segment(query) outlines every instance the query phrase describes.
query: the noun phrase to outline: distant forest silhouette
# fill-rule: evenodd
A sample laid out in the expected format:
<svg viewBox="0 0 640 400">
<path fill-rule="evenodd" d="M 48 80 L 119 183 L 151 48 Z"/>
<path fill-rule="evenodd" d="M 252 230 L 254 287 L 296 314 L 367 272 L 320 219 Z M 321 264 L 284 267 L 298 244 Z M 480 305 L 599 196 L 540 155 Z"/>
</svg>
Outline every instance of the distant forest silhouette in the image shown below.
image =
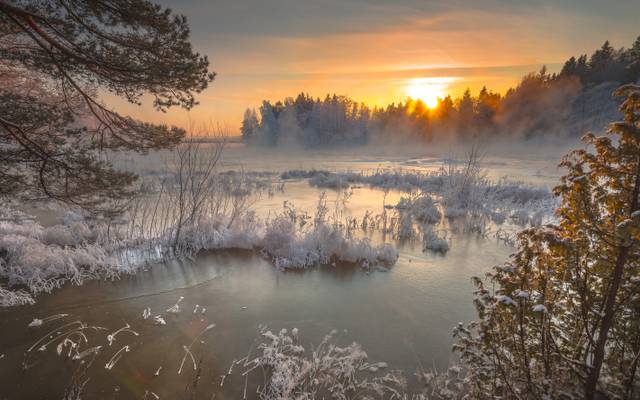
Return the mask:
<svg viewBox="0 0 640 400">
<path fill-rule="evenodd" d="M 445 137 L 466 138 L 500 135 L 527 137 L 546 134 L 561 135 L 581 134 L 586 129 L 600 129 L 599 121 L 611 120 L 611 114 L 616 113 L 617 104 L 604 91 L 609 92 L 619 84 L 634 82 L 640 80 L 640 36 L 631 47 L 616 49 L 607 41 L 589 56 L 569 57 L 559 73 L 550 74 L 544 65 L 540 71 L 526 74 L 517 86 L 508 90 L 503 96 L 484 87 L 475 97 L 468 88 L 462 96 L 454 99 L 450 95 L 439 99 L 436 107 L 429 109 L 423 101 L 411 99 L 384 107 L 369 107 L 346 96 L 328 95 L 323 99 L 312 97 L 304 93 L 274 103 L 265 99 L 258 110 L 247 108 L 242 124 L 242 138 L 247 143 L 260 146 L 295 145 L 310 148 L 366 144 L 379 138 L 392 141 L 431 140 Z"/>
</svg>

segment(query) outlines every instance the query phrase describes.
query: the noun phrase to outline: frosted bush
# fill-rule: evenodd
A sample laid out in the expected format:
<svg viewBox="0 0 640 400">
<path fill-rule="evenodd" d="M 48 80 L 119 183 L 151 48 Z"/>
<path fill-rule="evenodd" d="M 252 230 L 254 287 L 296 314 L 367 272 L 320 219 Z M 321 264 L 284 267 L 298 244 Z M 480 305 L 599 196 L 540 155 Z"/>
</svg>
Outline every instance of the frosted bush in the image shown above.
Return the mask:
<svg viewBox="0 0 640 400">
<path fill-rule="evenodd" d="M 446 253 L 450 247 L 448 241 L 444 238 L 439 237 L 432 229 L 428 229 L 424 231 L 423 244 L 423 248 L 426 250 L 430 250 L 435 252 Z"/>
<path fill-rule="evenodd" d="M 254 212 L 248 212 L 235 220 L 227 231 L 224 240 L 225 247 L 230 248 L 244 249 L 248 250 L 254 248 L 261 238 L 262 237 L 264 228 L 262 222 L 259 220 Z"/>
<path fill-rule="evenodd" d="M 328 175 L 331 172 L 324 170 L 317 170 L 313 169 L 314 170 L 290 170 L 284 172 L 280 175 L 281 179 L 308 179 L 320 174 Z"/>
<path fill-rule="evenodd" d="M 70 226 L 75 223 L 80 222 L 82 223 L 85 222 L 85 217 L 81 214 L 79 212 L 71 211 L 67 211 L 63 216 L 63 224 L 66 226 Z"/>
<path fill-rule="evenodd" d="M 347 175 L 328 173 L 322 172 L 324 173 L 318 173 L 312 176 L 309 181 L 310 185 L 322 188 L 341 189 L 348 188 L 350 185 Z"/>
<path fill-rule="evenodd" d="M 294 327 L 291 334 L 285 328 L 276 334 L 266 330 L 261 334 L 263 341 L 258 347 L 260 354 L 255 358 L 244 363 L 246 375 L 258 369 L 265 374 L 266 382 L 254 390 L 262 400 L 310 399 L 389 398 L 400 398 L 406 382 L 399 372 L 395 371 L 381 373 L 386 367 L 386 363 L 369 363 L 367 354 L 357 342 L 344 347 L 338 346 L 335 342 L 333 332 L 325 337 L 319 345 L 309 352 L 300 344 L 298 332 Z"/>
<path fill-rule="evenodd" d="M 266 232 L 264 237 L 261 242 L 261 246 L 271 255 L 277 257 L 284 257 L 290 254 L 293 250 L 296 233 L 296 226 L 292 220 L 283 216 L 280 216 L 267 223 Z"/>
<path fill-rule="evenodd" d="M 395 208 L 404 213 L 409 213 L 415 221 L 428 224 L 435 224 L 440 222 L 442 216 L 435 202 L 431 196 L 427 194 L 422 194 L 416 197 L 402 197 Z"/>
<path fill-rule="evenodd" d="M 392 265 L 397 259 L 397 251 L 388 245 L 373 246 L 368 238 L 355 238 L 347 235 L 343 230 L 328 224 L 321 223 L 308 230 L 304 230 L 293 223 L 291 219 L 284 216 L 279 216 L 267 223 L 265 236 L 260 243 L 261 249 L 270 257 L 279 268 L 305 268 L 316 265 L 326 265 L 336 262 L 356 263 L 365 266 L 380 264 Z"/>
<path fill-rule="evenodd" d="M 4 288 L 0 285 L 0 307 L 8 307 L 34 304 L 35 302 L 32 296 L 27 292 L 23 290 L 9 290 Z"/>
<path fill-rule="evenodd" d="M 241 249 L 250 250 L 256 248 L 262 239 L 262 226 L 253 213 L 248 213 L 230 222 L 223 216 L 204 218 L 199 221 L 195 224 L 190 224 L 183 227 L 179 242 L 172 245 L 176 248 L 173 251 L 183 255 L 194 255 L 201 251 L 232 249 Z M 165 248 L 170 244 L 164 244 Z"/>
<path fill-rule="evenodd" d="M 178 248 L 181 252 L 188 253 L 196 253 L 203 250 L 208 250 L 219 249 L 223 247 L 227 229 L 222 220 L 215 218 L 209 218 L 198 222 L 197 224 L 191 224 L 183 226 L 181 231 L 181 235 L 178 242 L 172 245 Z"/>
<path fill-rule="evenodd" d="M 401 212 L 399 215 L 398 227 L 397 232 L 397 236 L 402 239 L 414 238 L 415 232 L 413 218 L 411 212 Z"/>
<path fill-rule="evenodd" d="M 71 230 L 65 226 L 61 225 L 55 225 L 44 229 L 42 235 L 42 241 L 47 244 L 51 244 L 61 246 L 72 246 L 78 243 Z"/>
<path fill-rule="evenodd" d="M 90 229 L 85 223 L 78 219 L 68 219 L 68 225 L 56 225 L 45 228 L 27 218 L 21 218 L 16 222 L 0 222 L 0 278 L 10 286 L 7 290 L 3 288 L 0 297 L 0 305 L 5 306 L 9 305 L 28 304 L 33 301 L 32 296 L 44 292 L 49 292 L 67 282 L 82 284 L 86 279 L 105 278 L 115 278 L 121 274 L 134 272 L 134 267 L 126 263 L 120 263 L 103 247 L 95 242 L 96 232 Z"/>
<path fill-rule="evenodd" d="M 439 222 L 441 218 L 441 214 L 432 198 L 427 195 L 423 195 L 414 200 L 412 206 L 411 211 L 414 217 L 418 222 L 431 224 L 435 224 Z"/>
<path fill-rule="evenodd" d="M 410 398 L 416 400 L 427 400 L 431 399 L 442 400 L 460 400 L 469 398 L 469 384 L 464 370 L 458 366 L 455 365 L 450 367 L 444 372 L 430 371 L 426 372 L 421 370 L 416 373 L 419 382 L 423 386 L 421 392 Z"/>
<path fill-rule="evenodd" d="M 8 235 L 16 235 L 30 237 L 39 237 L 42 233 L 42 226 L 33 222 L 19 223 L 6 222 L 2 221 L 4 222 L 0 222 L 0 237 Z"/>
<path fill-rule="evenodd" d="M 101 277 L 114 277 L 124 271 L 109 260 L 105 251 L 97 245 L 85 245 L 73 248 L 46 244 L 35 238 L 16 235 L 5 235 L 0 238 L 0 249 L 5 260 L 0 266 L 0 276 L 7 280 L 10 286 L 18 285 L 25 286 L 34 294 L 42 292 L 48 292 L 68 280 L 80 285 L 85 279 Z"/>
</svg>

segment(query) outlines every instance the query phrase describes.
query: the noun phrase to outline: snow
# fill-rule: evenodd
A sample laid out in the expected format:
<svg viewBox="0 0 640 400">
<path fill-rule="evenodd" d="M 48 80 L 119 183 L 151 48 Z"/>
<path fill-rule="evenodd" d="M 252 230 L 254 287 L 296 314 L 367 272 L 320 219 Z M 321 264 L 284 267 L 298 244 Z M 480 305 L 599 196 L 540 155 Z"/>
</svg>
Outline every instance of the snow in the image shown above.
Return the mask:
<svg viewBox="0 0 640 400">
<path fill-rule="evenodd" d="M 31 323 L 28 324 L 28 327 L 40 327 L 43 323 L 42 319 L 34 318 Z"/>
<path fill-rule="evenodd" d="M 633 224 L 633 220 L 631 219 L 626 219 L 617 224 L 617 228 L 620 229 L 624 229 Z"/>
<path fill-rule="evenodd" d="M 530 293 L 526 291 L 518 289 L 513 292 L 513 296 L 518 297 L 516 298 L 529 299 L 530 297 Z"/>
<path fill-rule="evenodd" d="M 535 312 L 545 313 L 547 312 L 547 308 L 542 304 L 537 304 L 532 307 L 532 311 Z"/>
<path fill-rule="evenodd" d="M 511 297 L 504 295 L 497 295 L 495 297 L 498 302 L 509 306 L 513 306 L 517 305 L 517 301 L 516 303 Z"/>
<path fill-rule="evenodd" d="M 171 313 L 180 313 L 181 311 L 180 303 L 184 300 L 184 296 L 180 296 L 176 303 L 171 307 L 166 310 L 166 312 Z"/>
</svg>

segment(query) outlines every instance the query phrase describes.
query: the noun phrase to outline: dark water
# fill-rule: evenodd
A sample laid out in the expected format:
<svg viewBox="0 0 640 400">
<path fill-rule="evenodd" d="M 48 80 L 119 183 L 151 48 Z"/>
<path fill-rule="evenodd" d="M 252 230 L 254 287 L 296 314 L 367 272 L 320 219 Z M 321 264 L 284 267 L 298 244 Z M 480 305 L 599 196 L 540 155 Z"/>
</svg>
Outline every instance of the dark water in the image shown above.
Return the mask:
<svg viewBox="0 0 640 400">
<path fill-rule="evenodd" d="M 194 262 L 158 266 L 142 273 L 113 282 L 91 282 L 79 287 L 66 287 L 50 295 L 42 296 L 36 305 L 5 310 L 0 313 L 0 377 L 0 397 L 15 399 L 62 398 L 79 363 L 57 355 L 55 344 L 42 351 L 32 350 L 26 357 L 31 365 L 23 371 L 26 350 L 48 332 L 76 319 L 108 329 L 104 331 L 88 331 L 89 347 L 102 345 L 100 354 L 86 372 L 85 399 L 112 398 L 125 399 L 144 398 L 145 391 L 152 391 L 161 398 L 209 398 L 241 398 L 245 379 L 236 371 L 220 388 L 220 376 L 225 374 L 233 360 L 243 358 L 254 346 L 261 324 L 272 330 L 299 328 L 302 344 L 308 347 L 333 330 L 337 331 L 338 342 L 345 345 L 353 341 L 361 343 L 373 361 L 386 361 L 390 367 L 406 370 L 408 377 L 420 366 L 445 368 L 451 360 L 451 328 L 460 321 L 473 319 L 470 277 L 505 259 L 511 249 L 494 241 L 454 236 L 451 250 L 445 257 L 405 247 L 397 264 L 388 271 L 369 271 L 347 266 L 318 268 L 303 272 L 279 272 L 263 259 L 250 253 L 230 252 L 202 255 Z M 213 322 L 216 326 L 203 334 L 191 349 L 200 367 L 195 372 L 189 357 L 179 376 L 178 371 L 185 352 L 183 348 Z M 61 313 L 71 315 L 36 327 L 27 327 L 34 317 L 41 318 Z M 110 371 L 104 368 L 111 356 L 127 344 L 130 348 Z M 106 336 L 127 324 L 140 336 L 124 332 L 109 346 Z M 142 312 L 149 306 L 153 315 L 162 314 L 167 325 L 155 325 L 151 319 L 143 319 Z M 173 314 L 165 312 L 182 296 L 181 313 Z M 193 313 L 196 304 L 207 309 L 205 313 Z M 196 389 L 191 388 L 198 375 Z M 153 375 L 162 366 L 159 376 Z"/>
</svg>

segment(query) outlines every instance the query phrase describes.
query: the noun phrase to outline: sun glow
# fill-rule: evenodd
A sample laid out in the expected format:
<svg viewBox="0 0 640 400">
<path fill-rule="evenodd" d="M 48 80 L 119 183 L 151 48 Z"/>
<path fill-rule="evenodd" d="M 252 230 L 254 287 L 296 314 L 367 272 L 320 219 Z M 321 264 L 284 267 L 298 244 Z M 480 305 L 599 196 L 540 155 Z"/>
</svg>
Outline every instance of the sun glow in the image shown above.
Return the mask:
<svg viewBox="0 0 640 400">
<path fill-rule="evenodd" d="M 408 96 L 415 100 L 421 100 L 430 108 L 435 108 L 438 104 L 438 98 L 445 98 L 449 84 L 457 79 L 453 77 L 427 77 L 425 78 L 413 78 L 407 81 L 405 88 L 405 91 Z"/>
</svg>

